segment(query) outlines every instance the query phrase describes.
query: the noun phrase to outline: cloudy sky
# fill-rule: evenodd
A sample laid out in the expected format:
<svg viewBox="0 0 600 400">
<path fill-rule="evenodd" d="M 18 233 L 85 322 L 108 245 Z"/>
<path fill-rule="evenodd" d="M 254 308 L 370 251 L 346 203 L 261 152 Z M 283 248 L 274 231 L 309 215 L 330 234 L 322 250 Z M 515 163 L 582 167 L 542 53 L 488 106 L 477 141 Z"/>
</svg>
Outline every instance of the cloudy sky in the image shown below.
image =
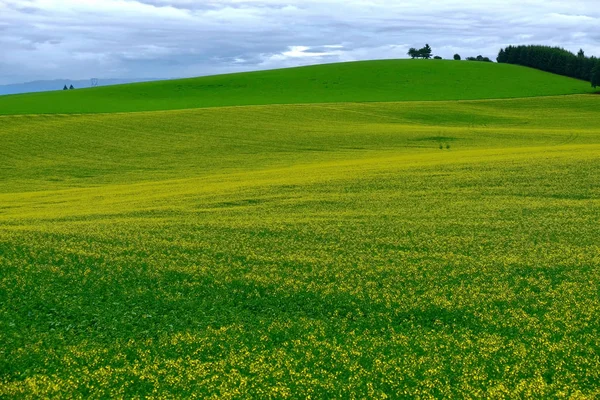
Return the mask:
<svg viewBox="0 0 600 400">
<path fill-rule="evenodd" d="M 405 58 L 408 48 L 431 44 L 435 54 L 448 58 L 457 52 L 464 56 L 484 55 L 495 59 L 499 48 L 509 44 L 538 44 L 557 45 L 573 51 L 583 47 L 587 54 L 600 56 L 600 9 L 596 0 L 252 0 L 0 0 L 0 85 L 41 79 L 134 78 L 154 77 L 159 78 L 182 77 L 328 62 L 388 58 Z"/>
</svg>

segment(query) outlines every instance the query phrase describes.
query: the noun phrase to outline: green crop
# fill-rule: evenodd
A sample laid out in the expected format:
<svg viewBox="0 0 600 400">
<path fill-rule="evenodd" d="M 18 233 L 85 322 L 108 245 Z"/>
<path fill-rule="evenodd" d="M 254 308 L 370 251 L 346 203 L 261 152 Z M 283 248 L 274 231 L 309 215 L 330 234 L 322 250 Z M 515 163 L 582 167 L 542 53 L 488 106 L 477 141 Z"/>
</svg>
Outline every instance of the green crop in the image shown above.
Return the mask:
<svg viewBox="0 0 600 400">
<path fill-rule="evenodd" d="M 0 126 L 0 397 L 106 398 L 110 397 L 205 398 L 416 398 L 592 398 L 600 396 L 600 296 L 600 243 L 598 238 L 600 157 L 599 96 L 579 96 L 483 101 L 255 106 L 120 114 L 3 116 Z"/>
<path fill-rule="evenodd" d="M 164 110 L 191 108 L 248 105 L 348 102 L 374 102 L 430 100 L 457 100 L 530 97 L 588 93 L 593 91 L 589 83 L 515 65 L 489 63 L 419 60 L 385 60 L 334 64 L 178 80 L 153 82 L 73 90 L 5 96 L 0 96 L 0 114 L 96 113 L 109 112 Z"/>
</svg>

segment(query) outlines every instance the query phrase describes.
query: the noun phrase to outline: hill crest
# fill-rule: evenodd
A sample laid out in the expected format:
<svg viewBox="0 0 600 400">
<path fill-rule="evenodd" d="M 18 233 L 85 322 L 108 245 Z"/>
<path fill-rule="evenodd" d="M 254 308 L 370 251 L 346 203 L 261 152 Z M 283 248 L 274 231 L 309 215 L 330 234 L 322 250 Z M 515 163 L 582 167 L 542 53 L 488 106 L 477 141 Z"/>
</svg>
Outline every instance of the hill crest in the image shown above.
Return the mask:
<svg viewBox="0 0 600 400">
<path fill-rule="evenodd" d="M 369 102 L 498 99 L 592 93 L 592 88 L 586 82 L 515 65 L 461 61 L 433 60 L 380 60 L 330 64 L 162 81 L 148 82 L 77 90 L 0 96 L 0 115 L 17 114 L 92 113 L 149 111 L 247 105 L 324 103 L 341 102 Z"/>
</svg>

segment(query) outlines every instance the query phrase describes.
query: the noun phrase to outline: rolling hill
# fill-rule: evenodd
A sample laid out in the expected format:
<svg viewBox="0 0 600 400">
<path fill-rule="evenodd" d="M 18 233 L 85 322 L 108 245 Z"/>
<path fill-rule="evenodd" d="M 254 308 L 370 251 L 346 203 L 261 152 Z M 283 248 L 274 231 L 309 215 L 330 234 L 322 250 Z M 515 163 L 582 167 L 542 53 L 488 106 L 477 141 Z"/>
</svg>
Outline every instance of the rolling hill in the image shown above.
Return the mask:
<svg viewBox="0 0 600 400">
<path fill-rule="evenodd" d="M 344 64 L 47 94 L 2 97 L 0 122 L 0 398 L 472 398 L 594 398 L 599 396 L 600 248 L 598 238 L 600 155 L 600 96 L 563 94 L 587 92 L 587 84 L 514 66 L 477 63 L 392 61 Z M 382 101 L 391 99 L 440 101 Z M 299 104 L 245 104 L 294 102 Z"/>
<path fill-rule="evenodd" d="M 288 104 L 343 102 L 378 102 L 401 101 L 456 100 L 529 97 L 588 93 L 592 91 L 589 83 L 515 65 L 472 62 L 460 62 L 440 60 L 386 60 L 332 64 L 256 72 L 102 87 L 63 92 L 34 93 L 0 97 L 0 114 L 94 113 L 163 110 L 242 105 Z"/>
</svg>

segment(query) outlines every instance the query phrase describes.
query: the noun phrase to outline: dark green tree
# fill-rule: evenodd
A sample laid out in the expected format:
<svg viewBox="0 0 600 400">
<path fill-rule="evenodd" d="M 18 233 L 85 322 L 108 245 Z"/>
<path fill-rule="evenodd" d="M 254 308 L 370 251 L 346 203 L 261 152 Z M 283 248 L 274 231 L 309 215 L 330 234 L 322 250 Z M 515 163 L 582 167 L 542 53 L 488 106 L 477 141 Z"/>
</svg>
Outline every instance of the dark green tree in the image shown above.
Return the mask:
<svg viewBox="0 0 600 400">
<path fill-rule="evenodd" d="M 426 44 L 425 47 L 424 47 L 419 50 L 419 54 L 422 58 L 426 59 L 430 59 L 432 56 L 432 48 L 428 45 L 430 44 Z"/>
<path fill-rule="evenodd" d="M 600 84 L 600 61 L 597 61 L 595 66 L 594 67 L 591 72 L 591 81 L 592 87 L 597 88 Z"/>
<path fill-rule="evenodd" d="M 442 60 L 443 58 L 440 56 L 434 56 L 434 59 L 438 60 Z"/>
<path fill-rule="evenodd" d="M 68 90 L 68 88 L 66 84 L 65 84 L 63 88 L 63 90 Z"/>
<path fill-rule="evenodd" d="M 71 84 L 69 88 L 71 90 L 75 89 L 73 85 Z"/>
<path fill-rule="evenodd" d="M 407 54 L 413 59 L 415 58 L 419 58 L 428 59 L 432 58 L 432 51 L 431 47 L 427 44 L 422 48 L 417 50 L 416 48 L 410 48 Z"/>
<path fill-rule="evenodd" d="M 501 49 L 498 55 L 497 60 L 498 63 L 506 63 L 507 61 L 507 57 L 506 53 L 504 49 Z"/>
<path fill-rule="evenodd" d="M 455 54 L 454 56 L 454 60 L 459 61 L 462 59 L 460 55 L 459 54 Z"/>
</svg>

